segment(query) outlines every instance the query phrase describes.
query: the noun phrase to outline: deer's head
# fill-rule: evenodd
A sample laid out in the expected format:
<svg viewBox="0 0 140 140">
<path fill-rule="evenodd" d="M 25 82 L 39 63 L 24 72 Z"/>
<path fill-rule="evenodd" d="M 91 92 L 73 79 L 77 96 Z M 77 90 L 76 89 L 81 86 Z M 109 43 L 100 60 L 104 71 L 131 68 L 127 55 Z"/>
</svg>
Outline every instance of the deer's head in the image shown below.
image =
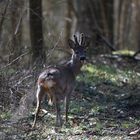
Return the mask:
<svg viewBox="0 0 140 140">
<path fill-rule="evenodd" d="M 86 59 L 86 51 L 90 41 L 90 38 L 86 36 L 82 33 L 79 38 L 78 40 L 75 34 L 74 37 L 74 41 L 70 39 L 68 41 L 70 47 L 73 51 L 73 55 L 74 57 L 82 62 L 84 62 Z"/>
</svg>

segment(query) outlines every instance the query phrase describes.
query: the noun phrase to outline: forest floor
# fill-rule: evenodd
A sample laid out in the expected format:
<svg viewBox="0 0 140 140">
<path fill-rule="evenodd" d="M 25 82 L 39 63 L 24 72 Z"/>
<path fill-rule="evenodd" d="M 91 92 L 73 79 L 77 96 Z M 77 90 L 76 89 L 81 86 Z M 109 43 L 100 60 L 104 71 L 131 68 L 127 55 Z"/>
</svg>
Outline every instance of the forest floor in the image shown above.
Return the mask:
<svg viewBox="0 0 140 140">
<path fill-rule="evenodd" d="M 63 125 L 61 129 L 58 128 L 56 132 L 55 123 L 55 112 L 54 107 L 50 107 L 44 103 L 42 107 L 48 111 L 44 116 L 41 112 L 40 114 L 40 118 L 37 122 L 36 128 L 33 130 L 30 129 L 33 121 L 33 117 L 31 113 L 26 117 L 24 117 L 15 122 L 11 122 L 10 116 L 8 111 L 1 111 L 0 118 L 0 140 L 10 140 L 14 139 L 19 140 L 64 140 L 140 140 L 140 131 L 136 133 L 135 132 L 140 129 L 140 62 L 136 62 L 132 60 L 126 59 L 118 60 L 111 58 L 101 57 L 96 57 L 92 63 L 85 65 L 82 69 L 82 74 L 77 77 L 77 84 L 76 89 L 72 96 L 69 111 L 69 122 Z M 63 109 L 62 111 L 63 115 L 64 113 Z"/>
</svg>

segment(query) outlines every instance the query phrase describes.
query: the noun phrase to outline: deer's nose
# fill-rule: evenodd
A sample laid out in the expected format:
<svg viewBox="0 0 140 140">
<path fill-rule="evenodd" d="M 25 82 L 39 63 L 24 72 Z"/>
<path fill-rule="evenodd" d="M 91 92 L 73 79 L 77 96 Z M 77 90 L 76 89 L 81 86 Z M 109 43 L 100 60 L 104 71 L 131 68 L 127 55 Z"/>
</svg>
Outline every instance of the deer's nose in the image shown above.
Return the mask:
<svg viewBox="0 0 140 140">
<path fill-rule="evenodd" d="M 81 60 L 85 60 L 87 58 L 85 56 L 81 56 L 80 59 Z"/>
</svg>

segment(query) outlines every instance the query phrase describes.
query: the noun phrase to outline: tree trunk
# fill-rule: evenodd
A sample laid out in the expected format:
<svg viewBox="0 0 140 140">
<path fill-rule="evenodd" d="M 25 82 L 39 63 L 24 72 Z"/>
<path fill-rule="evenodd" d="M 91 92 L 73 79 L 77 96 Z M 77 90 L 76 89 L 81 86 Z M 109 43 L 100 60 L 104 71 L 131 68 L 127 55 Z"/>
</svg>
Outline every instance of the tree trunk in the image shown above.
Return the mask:
<svg viewBox="0 0 140 140">
<path fill-rule="evenodd" d="M 114 41 L 117 47 L 117 49 L 122 50 L 120 49 L 137 50 L 139 46 L 139 29 L 140 19 L 139 15 L 140 9 L 140 1 L 138 0 L 117 0 L 115 1 L 114 2 L 114 36 Z"/>
<path fill-rule="evenodd" d="M 10 52 L 9 61 L 11 61 L 19 56 L 21 53 L 22 48 L 21 47 L 22 33 L 21 22 L 20 20 L 22 11 L 23 1 L 16 0 L 12 0 L 11 3 L 11 35 L 12 33 L 10 48 Z M 18 65 L 18 62 L 17 63 Z"/>
<path fill-rule="evenodd" d="M 29 0 L 30 14 L 30 36 L 31 40 L 32 54 L 32 64 L 37 64 L 36 66 L 44 65 L 42 64 L 44 63 L 46 58 L 45 55 L 44 47 L 43 36 L 42 19 L 43 19 L 42 14 L 42 0 Z"/>
<path fill-rule="evenodd" d="M 65 42 L 66 40 L 65 44 L 67 44 L 68 39 L 71 37 L 71 33 L 72 23 L 72 11 L 73 9 L 72 0 L 67 0 L 66 3 L 66 14 L 65 21 L 66 19 L 65 26 Z"/>
<path fill-rule="evenodd" d="M 90 49 L 90 53 L 92 54 L 96 54 L 101 52 L 104 50 L 106 51 L 106 47 L 105 49 L 103 49 L 103 45 L 101 46 L 99 42 L 99 38 L 98 38 L 97 34 L 99 34 L 103 36 L 108 39 L 111 43 L 113 41 L 113 37 L 112 39 L 113 33 L 113 0 L 109 0 L 106 2 L 105 2 L 102 0 L 75 0 L 74 2 L 76 14 L 77 14 L 77 30 L 78 32 L 82 32 L 91 36 L 91 44 L 92 48 Z"/>
<path fill-rule="evenodd" d="M 2 42 L 1 37 L 2 37 L 3 25 L 4 24 L 4 20 L 5 20 L 6 15 L 9 4 L 10 3 L 9 0 L 8 0 L 5 2 L 5 5 L 3 9 L 2 6 L 0 6 L 1 10 L 2 10 L 2 13 L 1 13 L 1 19 L 0 19 L 0 42 Z M 0 43 L 1 44 L 1 43 Z M 1 45 L 0 46 L 1 46 Z"/>
</svg>

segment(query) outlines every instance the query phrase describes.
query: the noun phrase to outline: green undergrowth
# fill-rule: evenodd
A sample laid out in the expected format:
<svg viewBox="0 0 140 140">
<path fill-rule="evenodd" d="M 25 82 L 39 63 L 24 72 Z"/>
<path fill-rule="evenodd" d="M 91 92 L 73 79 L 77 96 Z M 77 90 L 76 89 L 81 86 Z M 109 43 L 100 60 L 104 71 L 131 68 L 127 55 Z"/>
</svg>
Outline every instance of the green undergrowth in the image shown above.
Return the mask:
<svg viewBox="0 0 140 140">
<path fill-rule="evenodd" d="M 119 86 L 119 85 L 123 83 L 132 84 L 140 84 L 140 73 L 134 71 L 129 69 L 121 70 L 114 67 L 113 67 L 106 65 L 96 65 L 88 64 L 84 66 L 83 65 L 82 72 L 83 70 L 83 75 L 78 76 L 77 79 L 79 81 L 83 81 L 87 84 L 90 84 L 95 85 L 100 83 L 105 82 L 111 83 Z"/>
<path fill-rule="evenodd" d="M 89 139 L 98 140 L 117 140 L 122 139 L 131 140 L 135 137 L 129 135 L 130 132 L 138 128 L 140 121 L 140 111 L 136 107 L 132 108 L 129 106 L 130 96 L 131 92 L 133 94 L 139 92 L 140 78 L 140 73 L 135 71 L 131 69 L 119 69 L 109 65 L 98 64 L 94 65 L 88 64 L 82 67 L 82 74 L 77 77 L 78 84 L 74 93 L 71 98 L 69 109 L 68 117 L 69 119 L 68 124 L 64 122 L 63 126 L 56 131 L 55 124 L 56 113 L 55 110 L 55 106 L 49 107 L 45 104 L 41 107 L 48 111 L 44 117 L 40 112 L 40 116 L 43 116 L 43 117 L 38 118 L 35 130 L 31 131 L 30 128 L 34 118 L 29 116 L 26 121 L 24 117 L 15 128 L 11 127 L 8 131 L 5 126 L 2 126 L 3 132 L 7 134 L 16 139 L 39 140 L 48 139 L 53 140 L 57 139 L 68 140 L 91 140 Z M 0 119 L 5 120 L 9 118 L 10 114 L 0 114 Z M 65 119 L 65 112 L 63 104 L 61 106 L 62 110 L 63 122 Z M 16 134 L 16 136 L 12 134 Z"/>
<path fill-rule="evenodd" d="M 4 112 L 0 112 L 0 120 L 6 120 L 10 119 L 11 115 L 12 114 L 8 111 Z"/>
</svg>

